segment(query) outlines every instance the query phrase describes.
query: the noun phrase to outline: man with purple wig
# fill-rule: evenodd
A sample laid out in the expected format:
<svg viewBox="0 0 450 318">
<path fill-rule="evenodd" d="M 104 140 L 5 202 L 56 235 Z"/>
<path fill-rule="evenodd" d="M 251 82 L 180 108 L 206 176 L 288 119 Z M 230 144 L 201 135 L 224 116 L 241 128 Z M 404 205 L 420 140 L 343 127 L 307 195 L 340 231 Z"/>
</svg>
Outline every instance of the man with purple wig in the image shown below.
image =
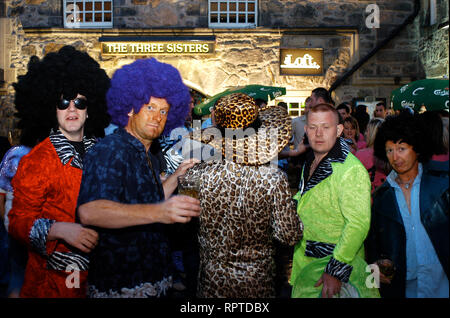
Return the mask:
<svg viewBox="0 0 450 318">
<path fill-rule="evenodd" d="M 184 195 L 170 196 L 177 186 L 177 177 L 194 165 L 194 161 L 186 161 L 165 181 L 161 183 L 159 162 L 149 149 L 152 144 L 161 134 L 168 134 L 172 129 L 183 125 L 189 108 L 190 95 L 188 89 L 183 83 L 178 70 L 172 66 L 152 58 L 138 60 L 117 70 L 111 79 L 111 86 L 107 94 L 108 111 L 112 118 L 112 123 L 120 127 L 116 131 L 99 142 L 86 157 L 78 202 L 78 215 L 82 224 L 96 229 L 99 234 L 98 245 L 91 255 L 88 282 L 88 297 L 169 297 L 171 292 L 173 265 L 172 267 L 167 224 L 188 222 L 199 215 L 200 207 L 198 200 Z"/>
</svg>

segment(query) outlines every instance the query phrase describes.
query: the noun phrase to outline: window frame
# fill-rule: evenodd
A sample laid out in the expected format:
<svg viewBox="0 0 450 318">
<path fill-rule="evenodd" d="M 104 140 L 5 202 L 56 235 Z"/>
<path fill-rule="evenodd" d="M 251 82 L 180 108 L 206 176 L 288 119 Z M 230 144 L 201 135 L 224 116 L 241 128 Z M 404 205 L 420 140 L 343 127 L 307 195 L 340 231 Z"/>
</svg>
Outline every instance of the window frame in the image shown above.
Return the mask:
<svg viewBox="0 0 450 318">
<path fill-rule="evenodd" d="M 63 18 L 64 28 L 80 28 L 78 29 L 87 28 L 113 28 L 113 0 L 63 0 Z M 95 21 L 89 22 L 84 21 L 82 22 L 68 22 L 68 14 L 82 14 L 84 20 L 87 14 L 91 13 L 94 20 L 95 18 L 95 13 L 99 13 L 102 12 L 102 20 L 104 20 L 104 13 L 110 13 L 111 17 L 110 21 L 106 21 L 96 22 Z M 86 2 L 92 2 L 92 10 L 85 10 L 85 6 Z M 102 3 L 102 9 L 99 11 L 95 9 L 95 3 L 100 2 Z M 104 7 L 106 2 L 110 2 L 111 6 L 110 10 L 105 10 Z M 83 10 L 79 10 L 79 7 L 75 5 L 81 2 L 83 3 Z M 71 4 L 74 5 L 74 10 L 66 11 Z"/>
<path fill-rule="evenodd" d="M 299 95 L 287 96 L 285 95 L 275 99 L 275 105 L 279 103 L 280 102 L 284 102 L 287 104 L 287 108 L 288 114 L 291 118 L 293 118 L 301 116 L 305 114 L 305 103 L 307 96 L 303 96 Z"/>
<path fill-rule="evenodd" d="M 208 0 L 208 28 L 254 28 L 258 26 L 258 0 Z M 239 13 L 245 13 L 245 22 L 239 22 Z M 236 22 L 229 22 L 230 15 L 234 13 L 236 14 Z M 221 14 L 225 14 L 227 18 L 227 22 L 220 22 L 220 18 Z M 230 11 L 230 3 L 236 3 L 236 11 Z M 239 11 L 239 3 L 245 3 L 245 11 Z M 250 14 L 254 14 L 254 22 L 248 22 L 248 17 Z M 211 17 L 213 14 L 217 14 L 217 22 L 210 22 L 212 21 Z M 217 10 L 215 11 L 212 10 L 212 2 L 217 3 Z M 254 11 L 248 11 L 249 4 L 254 4 Z M 222 11 L 221 8 L 221 4 L 226 4 L 226 10 Z"/>
</svg>

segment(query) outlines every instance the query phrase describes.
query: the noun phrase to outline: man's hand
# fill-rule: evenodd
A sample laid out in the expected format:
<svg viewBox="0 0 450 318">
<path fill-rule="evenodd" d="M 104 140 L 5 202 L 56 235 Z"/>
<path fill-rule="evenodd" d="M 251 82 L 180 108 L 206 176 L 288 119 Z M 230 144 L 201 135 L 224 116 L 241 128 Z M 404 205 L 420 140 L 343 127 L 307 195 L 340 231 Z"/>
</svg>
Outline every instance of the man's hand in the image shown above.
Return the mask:
<svg viewBox="0 0 450 318">
<path fill-rule="evenodd" d="M 97 244 L 98 240 L 98 233 L 91 229 L 83 227 L 82 225 L 77 223 L 63 222 L 57 222 L 52 225 L 48 234 L 48 240 L 62 239 L 70 245 L 86 253 L 88 253 L 94 249 Z"/>
<path fill-rule="evenodd" d="M 318 287 L 323 284 L 322 293 L 322 298 L 332 298 L 336 293 L 337 295 L 340 291 L 342 286 L 342 282 L 336 278 L 326 273 L 323 273 L 321 277 L 314 286 L 314 287 Z"/>
<path fill-rule="evenodd" d="M 190 221 L 192 217 L 198 217 L 200 213 L 200 200 L 187 196 L 183 195 L 176 195 L 161 203 L 160 202 L 162 214 L 160 218 L 159 222 L 167 224 L 176 223 L 186 223 Z"/>
<path fill-rule="evenodd" d="M 187 170 L 191 168 L 196 164 L 200 162 L 199 160 L 195 158 L 191 158 L 191 159 L 181 162 L 176 171 L 164 180 L 162 180 L 163 187 L 164 191 L 165 199 L 169 199 L 170 197 L 177 187 L 178 183 L 177 177 L 185 174 Z"/>
<path fill-rule="evenodd" d="M 297 146 L 295 149 L 289 151 L 289 156 L 291 157 L 295 157 L 301 155 L 299 154 L 303 154 L 307 149 L 308 151 L 309 145 L 305 145 L 303 139 Z"/>
<path fill-rule="evenodd" d="M 391 284 L 391 279 L 385 276 L 383 273 L 379 272 L 379 278 L 381 283 L 386 284 Z"/>
<path fill-rule="evenodd" d="M 173 174 L 176 177 L 184 175 L 188 169 L 192 168 L 195 164 L 200 163 L 200 161 L 199 160 L 195 158 L 193 158 L 186 160 L 182 161 L 176 170 Z"/>
<path fill-rule="evenodd" d="M 391 282 L 393 278 L 395 270 L 395 267 L 393 263 L 390 259 L 380 259 L 377 261 L 372 265 L 376 265 L 378 267 L 379 271 L 378 270 L 379 275 L 379 279 L 381 283 L 386 284 L 391 284 Z M 373 274 L 374 270 L 372 270 Z"/>
</svg>

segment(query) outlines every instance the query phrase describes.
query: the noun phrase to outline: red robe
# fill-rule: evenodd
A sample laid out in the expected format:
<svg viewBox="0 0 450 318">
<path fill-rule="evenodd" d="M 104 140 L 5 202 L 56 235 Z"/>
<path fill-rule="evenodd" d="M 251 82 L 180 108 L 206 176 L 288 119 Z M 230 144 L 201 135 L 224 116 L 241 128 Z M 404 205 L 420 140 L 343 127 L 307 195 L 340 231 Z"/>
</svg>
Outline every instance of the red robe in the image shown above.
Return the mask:
<svg viewBox="0 0 450 318">
<path fill-rule="evenodd" d="M 87 270 L 66 272 L 65 270 L 57 270 L 49 268 L 49 260 L 60 252 L 76 257 L 82 253 L 61 240 L 48 241 L 47 236 L 53 220 L 57 222 L 75 222 L 76 204 L 82 176 L 82 170 L 71 165 L 73 158 L 67 163 L 63 165 L 51 141 L 49 137 L 33 148 L 29 154 L 23 157 L 19 164 L 17 172 L 12 181 L 14 192 L 14 198 L 12 208 L 9 213 L 10 224 L 9 229 L 10 234 L 28 247 L 28 261 L 25 272 L 24 283 L 20 293 L 20 297 L 86 297 L 87 277 Z M 77 254 L 67 254 L 68 251 Z"/>
</svg>

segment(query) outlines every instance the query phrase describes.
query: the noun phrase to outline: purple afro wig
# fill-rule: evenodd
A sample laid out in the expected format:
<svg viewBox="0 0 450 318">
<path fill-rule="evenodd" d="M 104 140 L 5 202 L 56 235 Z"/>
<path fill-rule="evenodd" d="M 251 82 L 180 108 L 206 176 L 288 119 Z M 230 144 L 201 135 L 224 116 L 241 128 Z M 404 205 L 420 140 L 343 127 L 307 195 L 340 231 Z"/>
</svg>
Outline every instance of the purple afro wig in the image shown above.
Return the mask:
<svg viewBox="0 0 450 318">
<path fill-rule="evenodd" d="M 158 61 L 154 58 L 146 58 L 137 60 L 116 70 L 111 80 L 111 86 L 108 91 L 106 96 L 107 100 L 108 112 L 111 115 L 112 123 L 122 127 L 126 126 L 128 122 L 128 113 L 133 109 L 135 113 L 138 113 L 143 105 L 148 103 L 151 97 L 164 98 L 169 103 L 170 108 L 163 135 L 168 136 L 173 129 L 182 126 L 185 122 L 186 117 L 189 111 L 190 96 L 188 87 L 183 84 L 182 79 L 177 69 L 169 64 L 163 63 Z"/>
</svg>

